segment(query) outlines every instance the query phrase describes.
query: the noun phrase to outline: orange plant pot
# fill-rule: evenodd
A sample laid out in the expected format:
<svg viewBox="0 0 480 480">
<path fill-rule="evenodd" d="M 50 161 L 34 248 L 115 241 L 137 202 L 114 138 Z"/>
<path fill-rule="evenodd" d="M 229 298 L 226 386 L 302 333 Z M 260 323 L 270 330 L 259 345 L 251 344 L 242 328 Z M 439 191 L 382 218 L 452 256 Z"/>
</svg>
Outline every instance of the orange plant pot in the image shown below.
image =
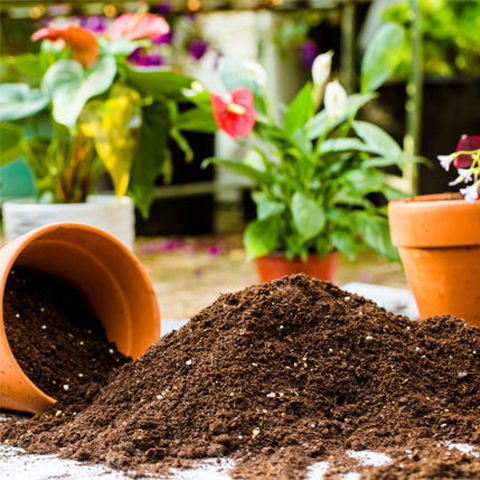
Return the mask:
<svg viewBox="0 0 480 480">
<path fill-rule="evenodd" d="M 324 258 L 314 255 L 310 255 L 304 263 L 301 259 L 296 259 L 292 261 L 288 260 L 284 254 L 278 253 L 267 255 L 255 259 L 258 275 L 261 282 L 266 282 L 278 279 L 284 276 L 294 274 L 303 273 L 309 276 L 317 279 L 331 282 L 335 281 L 337 266 L 337 254 L 333 253 Z"/>
<path fill-rule="evenodd" d="M 113 236 L 93 227 L 78 224 L 62 223 L 39 228 L 20 237 L 0 249 L 0 407 L 34 413 L 41 413 L 55 403 L 55 399 L 42 392 L 23 371 L 12 353 L 5 330 L 3 315 L 3 302 L 5 287 L 10 270 L 17 266 L 28 267 L 63 278 L 83 293 L 104 327 L 108 339 L 114 342 L 122 353 L 137 358 L 160 337 L 160 313 L 153 287 L 144 269 L 132 252 Z"/>
<path fill-rule="evenodd" d="M 412 198 L 394 201 L 389 204 L 389 218 L 392 242 L 399 249 L 409 285 L 415 297 L 422 318 L 436 315 L 449 314 L 462 318 L 480 327 L 480 202 L 467 202 L 459 194 L 437 194 L 420 196 Z"/>
</svg>

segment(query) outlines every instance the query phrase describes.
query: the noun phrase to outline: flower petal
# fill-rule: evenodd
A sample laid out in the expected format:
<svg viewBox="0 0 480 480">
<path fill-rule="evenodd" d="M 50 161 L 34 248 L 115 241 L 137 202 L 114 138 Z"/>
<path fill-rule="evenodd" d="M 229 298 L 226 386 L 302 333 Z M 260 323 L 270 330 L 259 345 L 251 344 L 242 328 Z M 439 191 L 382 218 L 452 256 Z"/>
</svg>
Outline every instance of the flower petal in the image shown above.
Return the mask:
<svg viewBox="0 0 480 480">
<path fill-rule="evenodd" d="M 160 37 L 158 36 L 169 34 L 170 28 L 165 19 L 157 15 L 147 13 L 139 15 L 135 13 L 126 13 L 116 18 L 112 23 L 107 33 L 108 37 L 112 40 L 117 40 L 121 38 L 125 38 L 130 40 L 134 40 L 148 38 L 154 39 Z"/>
<path fill-rule="evenodd" d="M 460 150 L 468 151 L 475 150 L 480 148 L 480 136 L 463 135 L 457 145 L 456 151 L 462 151 Z M 469 168 L 472 163 L 472 157 L 469 155 L 459 155 L 455 160 L 454 165 L 456 169 L 463 168 L 461 169 Z"/>
<path fill-rule="evenodd" d="M 252 92 L 244 87 L 232 90 L 231 95 L 225 96 L 211 94 L 211 101 L 215 120 L 220 129 L 224 131 L 233 138 L 243 137 L 249 134 L 255 125 L 256 114 L 254 104 L 254 98 Z"/>
</svg>

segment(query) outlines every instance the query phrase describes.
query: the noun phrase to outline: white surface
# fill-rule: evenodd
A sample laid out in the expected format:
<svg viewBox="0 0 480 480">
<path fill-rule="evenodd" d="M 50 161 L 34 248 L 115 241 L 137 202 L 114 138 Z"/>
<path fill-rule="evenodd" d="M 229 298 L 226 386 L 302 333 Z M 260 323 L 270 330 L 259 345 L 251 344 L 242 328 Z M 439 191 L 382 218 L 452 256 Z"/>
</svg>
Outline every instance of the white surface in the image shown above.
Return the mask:
<svg viewBox="0 0 480 480">
<path fill-rule="evenodd" d="M 133 249 L 134 237 L 134 210 L 133 203 L 130 198 L 126 197 L 119 198 L 112 195 L 91 195 L 86 203 L 66 204 L 36 204 L 34 199 L 22 199 L 5 202 L 3 206 L 3 223 L 5 240 L 8 242 L 34 229 L 51 223 L 64 222 L 73 222 L 87 224 L 102 229 L 115 236 L 131 249 Z"/>
<path fill-rule="evenodd" d="M 364 297 L 373 301 L 388 311 L 398 314 L 407 316 L 415 320 L 419 318 L 418 309 L 413 295 L 407 290 L 371 284 L 354 282 L 344 285 L 342 288 L 347 291 Z"/>
</svg>

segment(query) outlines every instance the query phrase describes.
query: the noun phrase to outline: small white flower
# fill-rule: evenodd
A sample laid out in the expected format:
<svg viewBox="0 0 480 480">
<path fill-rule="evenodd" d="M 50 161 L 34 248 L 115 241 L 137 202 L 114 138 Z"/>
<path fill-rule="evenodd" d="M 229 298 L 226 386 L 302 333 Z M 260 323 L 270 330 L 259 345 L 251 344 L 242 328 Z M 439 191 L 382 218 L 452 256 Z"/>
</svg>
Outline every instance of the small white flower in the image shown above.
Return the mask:
<svg viewBox="0 0 480 480">
<path fill-rule="evenodd" d="M 190 88 L 186 88 L 182 89 L 182 94 L 186 97 L 193 97 L 200 93 L 204 91 L 205 89 L 203 85 L 200 81 L 196 80 L 195 80 L 191 83 Z"/>
<path fill-rule="evenodd" d="M 347 101 L 348 97 L 346 92 L 342 85 L 337 81 L 331 81 L 326 86 L 324 104 L 325 102 L 325 108 L 329 117 L 333 117 L 336 118 L 340 116 L 345 112 L 347 105 Z"/>
<path fill-rule="evenodd" d="M 449 170 L 450 166 L 454 159 L 454 156 L 452 155 L 438 155 L 437 157 L 442 167 L 447 171 Z"/>
<path fill-rule="evenodd" d="M 316 85 L 323 86 L 327 81 L 331 71 L 333 52 L 329 50 L 328 52 L 318 55 L 315 59 L 312 65 L 312 71 L 311 71 L 313 82 Z"/>
<path fill-rule="evenodd" d="M 459 176 L 466 182 L 470 182 L 473 178 L 473 175 L 471 169 L 458 169 L 457 171 Z"/>
<path fill-rule="evenodd" d="M 480 182 L 478 182 L 474 184 L 459 190 L 464 196 L 465 200 L 469 202 L 473 202 L 477 200 L 479 197 Z"/>
<path fill-rule="evenodd" d="M 261 65 L 257 62 L 251 61 L 243 61 L 243 65 L 247 71 L 250 76 L 253 77 L 257 84 L 262 87 L 266 85 L 268 77 L 266 69 Z"/>
</svg>

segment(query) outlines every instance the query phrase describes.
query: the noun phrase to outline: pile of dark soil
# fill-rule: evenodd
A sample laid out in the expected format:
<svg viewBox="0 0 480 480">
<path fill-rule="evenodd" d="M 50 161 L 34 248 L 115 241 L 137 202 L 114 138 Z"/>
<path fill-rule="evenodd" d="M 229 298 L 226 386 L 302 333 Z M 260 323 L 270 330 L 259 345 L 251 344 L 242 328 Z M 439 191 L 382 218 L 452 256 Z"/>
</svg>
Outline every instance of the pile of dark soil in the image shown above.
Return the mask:
<svg viewBox="0 0 480 480">
<path fill-rule="evenodd" d="M 424 441 L 439 442 L 447 440 L 480 445 L 480 329 L 448 316 L 437 317 L 418 323 L 386 312 L 373 303 L 328 284 L 297 275 L 223 296 L 195 317 L 183 328 L 166 336 L 139 360 L 123 366 L 87 408 L 80 411 L 77 404 L 64 405 L 65 417 L 56 417 L 51 413 L 27 422 L 0 427 L 0 439 L 38 453 L 58 453 L 66 457 L 107 464 L 118 469 L 162 473 L 172 466 L 187 466 L 202 458 L 230 456 L 238 462 L 231 474 L 238 478 L 279 479 L 298 479 L 303 477 L 306 467 L 338 450 L 383 449 Z M 476 459 L 475 470 L 480 477 L 480 462 Z"/>
<path fill-rule="evenodd" d="M 57 399 L 74 401 L 87 395 L 90 397 L 106 379 L 111 371 L 125 362 L 126 358 L 116 350 L 115 345 L 107 341 L 101 324 L 94 315 L 82 296 L 71 286 L 56 277 L 24 268 L 17 268 L 10 273 L 5 290 L 3 313 L 7 337 L 12 350 L 19 364 L 32 381 L 46 393 Z"/>
</svg>

